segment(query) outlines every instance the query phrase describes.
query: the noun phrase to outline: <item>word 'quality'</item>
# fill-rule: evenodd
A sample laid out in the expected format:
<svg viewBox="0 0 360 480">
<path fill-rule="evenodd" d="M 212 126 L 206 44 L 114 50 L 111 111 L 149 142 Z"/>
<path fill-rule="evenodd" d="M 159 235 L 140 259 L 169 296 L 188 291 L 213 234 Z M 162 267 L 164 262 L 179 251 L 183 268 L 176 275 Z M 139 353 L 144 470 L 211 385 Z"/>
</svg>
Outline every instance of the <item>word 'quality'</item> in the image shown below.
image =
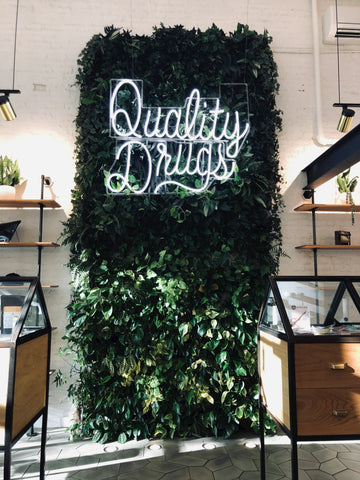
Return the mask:
<svg viewBox="0 0 360 480">
<path fill-rule="evenodd" d="M 115 160 L 106 176 L 106 186 L 109 193 L 115 194 L 132 193 L 136 194 L 173 192 L 179 187 L 193 193 L 200 193 L 209 188 L 213 181 L 224 181 L 232 177 L 236 166 L 236 159 L 249 131 L 249 122 L 245 122 L 241 125 L 239 111 L 232 113 L 221 108 L 219 98 L 202 98 L 198 89 L 193 89 L 183 107 L 144 107 L 138 81 L 126 79 L 116 80 L 110 96 L 110 134 L 117 142 Z"/>
</svg>

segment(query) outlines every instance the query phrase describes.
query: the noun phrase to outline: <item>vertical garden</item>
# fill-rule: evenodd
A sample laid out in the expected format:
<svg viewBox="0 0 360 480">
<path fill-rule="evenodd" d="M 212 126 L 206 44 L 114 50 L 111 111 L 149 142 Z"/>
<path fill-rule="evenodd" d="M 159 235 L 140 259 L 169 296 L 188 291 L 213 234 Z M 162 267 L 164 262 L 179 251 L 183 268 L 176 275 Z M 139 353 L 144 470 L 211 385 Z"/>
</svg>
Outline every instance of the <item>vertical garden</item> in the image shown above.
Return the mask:
<svg viewBox="0 0 360 480">
<path fill-rule="evenodd" d="M 101 442 L 155 436 L 230 435 L 242 428 L 257 428 L 257 377 L 256 324 L 267 276 L 277 271 L 281 242 L 279 214 L 281 176 L 279 172 L 277 134 L 282 124 L 275 102 L 278 89 L 276 65 L 270 47 L 271 39 L 267 33 L 259 34 L 240 24 L 234 32 L 226 34 L 214 25 L 205 31 L 185 29 L 181 26 L 155 28 L 151 36 L 139 36 L 110 26 L 90 40 L 80 55 L 77 81 L 80 91 L 80 104 L 76 121 L 77 130 L 75 187 L 72 193 L 73 211 L 65 225 L 64 237 L 71 250 L 70 266 L 73 279 L 73 297 L 68 309 L 68 323 L 65 337 L 74 359 L 73 374 L 69 382 L 69 395 L 77 406 L 79 417 L 72 427 L 75 434 L 90 436 Z M 180 189 L 173 194 L 109 195 L 105 187 L 106 176 L 114 161 L 116 146 L 109 127 L 109 99 L 111 79 L 142 79 L 146 104 L 154 106 L 181 106 L 195 87 L 206 97 L 218 96 L 220 85 L 246 83 L 248 87 L 248 106 L 231 93 L 220 96 L 224 112 L 249 108 L 251 126 L 249 134 L 236 160 L 236 168 L 231 180 L 214 182 L 208 190 L 192 194 Z"/>
</svg>

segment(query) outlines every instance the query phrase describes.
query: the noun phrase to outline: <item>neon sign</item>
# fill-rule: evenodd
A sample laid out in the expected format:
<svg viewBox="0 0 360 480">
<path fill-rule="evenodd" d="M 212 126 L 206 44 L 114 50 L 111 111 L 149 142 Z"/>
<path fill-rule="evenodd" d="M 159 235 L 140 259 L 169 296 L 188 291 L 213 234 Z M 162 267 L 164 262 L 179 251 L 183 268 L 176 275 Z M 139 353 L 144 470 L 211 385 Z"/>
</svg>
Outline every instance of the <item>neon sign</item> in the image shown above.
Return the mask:
<svg viewBox="0 0 360 480">
<path fill-rule="evenodd" d="M 150 107 L 144 106 L 140 81 L 128 79 L 112 80 L 110 96 L 110 136 L 116 138 L 116 149 L 115 160 L 106 176 L 106 184 L 107 192 L 113 194 L 133 193 L 138 195 L 148 193 L 172 193 L 180 188 L 192 193 L 199 193 L 208 189 L 214 181 L 226 181 L 234 175 L 237 157 L 250 129 L 247 113 L 244 122 L 238 111 L 232 113 L 220 107 L 220 98 L 202 98 L 198 89 L 192 90 L 183 107 Z"/>
</svg>

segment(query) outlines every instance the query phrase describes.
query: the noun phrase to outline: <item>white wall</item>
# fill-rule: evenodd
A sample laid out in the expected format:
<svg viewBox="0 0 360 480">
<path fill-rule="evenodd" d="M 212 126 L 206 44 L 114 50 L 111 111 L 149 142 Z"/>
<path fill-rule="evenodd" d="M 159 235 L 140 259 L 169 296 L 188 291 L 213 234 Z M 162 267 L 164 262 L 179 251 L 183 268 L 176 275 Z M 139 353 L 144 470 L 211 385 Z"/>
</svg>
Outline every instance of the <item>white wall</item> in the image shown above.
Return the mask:
<svg viewBox="0 0 360 480">
<path fill-rule="evenodd" d="M 183 24 L 186 28 L 199 27 L 203 30 L 214 23 L 227 32 L 235 30 L 238 21 L 261 33 L 266 29 L 274 39 L 272 45 L 279 72 L 280 92 L 277 105 L 283 112 L 283 130 L 280 136 L 280 160 L 286 182 L 283 189 L 286 205 L 283 215 L 284 250 L 290 258 L 282 258 L 280 274 L 313 274 L 312 253 L 295 250 L 294 246 L 311 242 L 311 215 L 295 214 L 292 209 L 303 200 L 302 189 L 306 182 L 302 169 L 328 148 L 318 143 L 329 144 L 342 137 L 336 130 L 340 110 L 331 106 L 337 100 L 336 44 L 324 44 L 322 40 L 322 17 L 327 7 L 334 4 L 333 0 L 241 0 L 102 0 L 36 0 L 25 2 L 20 0 L 18 24 L 15 87 L 22 91 L 11 99 L 18 116 L 15 122 L 0 121 L 0 153 L 10 155 L 19 160 L 22 175 L 27 181 L 24 197 L 30 198 L 39 197 L 41 174 L 50 175 L 54 183 L 51 190 L 46 190 L 46 197 L 55 196 L 62 206 L 61 210 L 46 212 L 44 240 L 57 240 L 62 230 L 62 224 L 71 209 L 70 195 L 74 172 L 74 121 L 77 112 L 78 90 L 74 85 L 78 55 L 92 35 L 102 32 L 105 25 L 115 25 L 139 34 L 150 34 L 153 26 Z M 46 290 L 46 299 L 55 331 L 52 352 L 52 367 L 67 371 L 66 359 L 59 358 L 58 351 L 66 322 L 66 306 L 70 298 L 70 277 L 67 269 L 68 249 L 44 250 L 42 284 L 58 284 L 59 288 Z M 0 0 L 0 88 L 12 88 L 12 77 L 16 0 Z M 360 65 L 360 39 L 343 47 L 342 67 L 348 74 L 344 86 L 343 100 L 358 102 L 357 93 Z M 318 243 L 333 243 L 334 230 L 344 229 L 352 232 L 352 243 L 360 243 L 360 214 L 353 228 L 349 215 L 321 215 L 318 231 Z M 358 253 L 340 252 L 319 253 L 319 274 L 358 273 Z M 36 274 L 36 251 L 1 251 L 1 275 L 14 271 L 27 275 Z M 59 390 L 51 386 L 49 425 L 66 425 L 71 410 L 64 388 Z M 19 230 L 20 240 L 35 240 L 37 224 L 36 212 L 0 211 L 0 221 L 17 218 L 24 220 Z M 318 192 L 318 201 L 334 201 L 333 180 L 328 188 Z M 313 20 L 317 24 L 319 58 L 314 57 Z M 342 0 L 348 5 L 358 5 L 358 0 Z M 316 83 L 315 65 L 319 66 L 319 83 Z M 359 123 L 356 115 L 353 126 Z"/>
</svg>

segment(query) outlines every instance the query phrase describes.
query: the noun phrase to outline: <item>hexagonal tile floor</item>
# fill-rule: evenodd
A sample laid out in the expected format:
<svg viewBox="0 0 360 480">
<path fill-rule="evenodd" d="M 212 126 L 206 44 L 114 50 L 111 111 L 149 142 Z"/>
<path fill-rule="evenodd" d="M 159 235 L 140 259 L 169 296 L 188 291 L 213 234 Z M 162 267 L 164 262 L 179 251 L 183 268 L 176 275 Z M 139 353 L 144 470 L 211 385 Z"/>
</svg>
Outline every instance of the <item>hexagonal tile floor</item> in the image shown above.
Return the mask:
<svg viewBox="0 0 360 480">
<path fill-rule="evenodd" d="M 259 440 L 250 434 L 231 439 L 215 438 L 187 439 L 156 441 L 145 440 L 128 442 L 124 445 L 115 442 L 105 445 L 101 445 L 88 441 L 69 441 L 65 429 L 49 429 L 46 452 L 46 479 L 51 480 L 222 480 L 260 480 Z M 325 443 L 299 443 L 298 453 L 299 461 L 299 480 L 360 480 L 360 442 L 329 442 Z M 39 464 L 40 436 L 30 437 L 25 436 L 12 448 L 12 480 L 39 478 Z M 285 480 L 291 478 L 290 446 L 286 436 L 278 436 L 266 439 L 266 480 Z M 0 475 L 3 475 L 3 453 L 0 453 Z"/>
</svg>

